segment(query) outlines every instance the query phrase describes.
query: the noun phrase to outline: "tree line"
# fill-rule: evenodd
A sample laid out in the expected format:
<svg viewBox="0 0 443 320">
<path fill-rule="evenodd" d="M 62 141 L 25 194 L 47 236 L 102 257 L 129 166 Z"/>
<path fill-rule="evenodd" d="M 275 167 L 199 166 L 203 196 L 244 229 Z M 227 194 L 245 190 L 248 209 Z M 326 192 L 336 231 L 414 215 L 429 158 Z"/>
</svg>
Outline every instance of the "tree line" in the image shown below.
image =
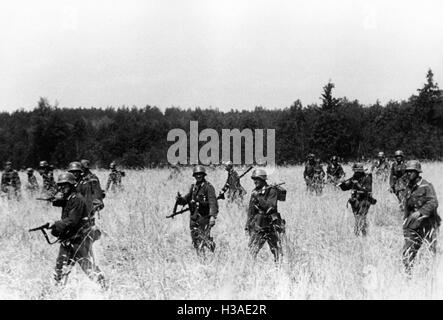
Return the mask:
<svg viewBox="0 0 443 320">
<path fill-rule="evenodd" d="M 432 70 L 428 70 L 424 85 L 406 100 L 389 102 L 382 106 L 379 102 L 364 107 L 358 100 L 349 101 L 346 97 L 333 97 L 334 82 L 329 81 L 323 88 L 320 104 L 303 105 L 298 99 L 289 107 L 273 110 L 257 107 L 251 111 L 232 110 L 225 112 L 215 109 L 183 109 L 175 107 L 168 108 L 163 112 L 157 108 L 148 105 L 143 108 L 132 107 L 106 108 L 83 108 L 69 109 L 50 104 L 47 98 L 41 98 L 33 111 L 0 112 L 0 162 L 12 161 L 15 168 L 36 167 L 40 160 L 46 160 L 57 167 L 63 168 L 71 161 L 85 158 L 98 167 L 107 167 L 112 160 L 125 167 L 140 168 L 167 164 L 167 150 L 173 144 L 166 139 L 168 131 L 177 127 L 189 132 L 189 121 L 198 121 L 199 130 L 211 127 L 219 132 L 223 129 L 276 129 L 275 151 L 277 164 L 296 164 L 304 161 L 307 154 L 313 152 L 325 162 L 333 155 L 337 155 L 347 161 L 374 157 L 380 150 L 389 156 L 397 149 L 403 150 L 408 157 L 420 159 L 439 160 L 443 155 L 443 105 L 442 92 L 433 78 Z"/>
</svg>

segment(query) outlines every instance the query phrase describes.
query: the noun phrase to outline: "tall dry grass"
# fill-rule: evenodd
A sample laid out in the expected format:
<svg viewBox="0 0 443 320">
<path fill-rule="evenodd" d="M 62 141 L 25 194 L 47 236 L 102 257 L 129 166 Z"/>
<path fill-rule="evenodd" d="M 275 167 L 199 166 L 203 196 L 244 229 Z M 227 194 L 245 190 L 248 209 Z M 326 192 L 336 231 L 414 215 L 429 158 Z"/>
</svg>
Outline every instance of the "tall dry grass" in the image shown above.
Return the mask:
<svg viewBox="0 0 443 320">
<path fill-rule="evenodd" d="M 443 269 L 440 250 L 434 262 L 426 249 L 422 249 L 412 279 L 405 278 L 401 261 L 403 240 L 401 228 L 402 216 L 394 196 L 387 192 L 387 183 L 374 182 L 374 196 L 379 202 L 369 210 L 369 235 L 365 238 L 356 238 L 353 233 L 354 218 L 350 209 L 345 206 L 349 193 L 326 188 L 322 196 L 306 194 L 301 167 L 278 168 L 269 178 L 274 182 L 286 181 L 287 201 L 279 203 L 279 208 L 287 223 L 287 234 L 284 243 L 284 257 L 281 265 L 275 265 L 266 244 L 255 262 L 251 261 L 247 248 L 248 240 L 244 232 L 245 208 L 219 201 L 220 213 L 212 233 L 217 245 L 216 252 L 205 260 L 198 257 L 192 248 L 189 231 L 189 212 L 170 220 L 164 217 L 171 212 L 177 190 L 184 194 L 192 182 L 191 169 L 187 169 L 174 179 L 168 179 L 169 170 L 128 171 L 124 180 L 125 190 L 121 193 L 107 195 L 99 224 L 106 233 L 94 246 L 97 261 L 111 284 L 109 291 L 103 292 L 85 276 L 76 265 L 65 288 L 53 286 L 52 275 L 58 250 L 58 245 L 48 246 L 40 233 L 28 233 L 27 229 L 60 217 L 60 210 L 25 194 L 22 202 L 0 200 L 0 299 L 443 299 Z M 433 183 L 441 202 L 443 198 L 443 163 L 429 163 L 424 165 L 424 177 Z M 220 191 L 227 174 L 221 169 L 208 172 L 208 180 Z M 242 181 L 249 194 L 253 186 L 248 174 Z M 99 171 L 98 176 L 105 184 L 107 172 Z M 350 175 L 350 167 L 344 169 Z M 22 182 L 26 175 L 21 174 Z"/>
</svg>

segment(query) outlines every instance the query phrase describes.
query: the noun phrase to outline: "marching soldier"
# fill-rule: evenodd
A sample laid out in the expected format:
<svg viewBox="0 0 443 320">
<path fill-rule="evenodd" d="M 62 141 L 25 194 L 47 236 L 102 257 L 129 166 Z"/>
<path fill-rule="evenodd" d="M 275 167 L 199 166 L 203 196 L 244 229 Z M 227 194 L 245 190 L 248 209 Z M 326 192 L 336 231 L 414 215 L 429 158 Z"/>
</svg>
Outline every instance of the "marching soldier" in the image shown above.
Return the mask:
<svg viewBox="0 0 443 320">
<path fill-rule="evenodd" d="M 79 162 L 81 163 L 82 173 L 82 178 L 84 181 L 88 181 L 92 186 L 93 187 L 94 197 L 101 200 L 103 199 L 103 190 L 101 189 L 101 185 L 99 179 L 95 174 L 91 172 L 90 168 L 90 164 L 89 160 L 83 159 Z"/>
<path fill-rule="evenodd" d="M 49 165 L 47 161 L 43 160 L 41 162 L 40 160 L 38 171 L 42 178 L 43 182 L 43 191 L 44 191 L 52 195 L 54 195 L 55 194 L 57 190 L 57 186 L 54 179 L 53 174 L 53 167 Z"/>
<path fill-rule="evenodd" d="M 76 181 L 74 175 L 70 173 L 63 173 L 58 178 L 57 183 L 62 194 L 62 199 L 53 202 L 53 206 L 62 206 L 62 211 L 61 220 L 50 222 L 47 224 L 53 236 L 57 237 L 61 243 L 55 269 L 55 281 L 60 284 L 65 276 L 65 284 L 71 268 L 77 261 L 90 279 L 97 282 L 103 289 L 107 289 L 107 285 L 103 274 L 100 269 L 95 263 L 92 248 L 93 243 L 96 239 L 92 228 L 90 212 L 88 210 L 84 197 L 76 192 Z"/>
<path fill-rule="evenodd" d="M 35 192 L 38 191 L 39 187 L 36 177 L 34 175 L 34 170 L 31 168 L 27 168 L 27 172 L 28 182 L 26 186 L 26 189 L 31 192 Z"/>
<path fill-rule="evenodd" d="M 376 176 L 382 179 L 382 181 L 386 181 L 389 173 L 390 167 L 388 162 L 386 159 L 384 152 L 380 151 L 378 154 L 377 159 L 372 165 L 371 170 L 372 174 L 374 171 Z"/>
<path fill-rule="evenodd" d="M 310 183 L 311 180 L 314 175 L 315 159 L 315 155 L 311 153 L 307 155 L 307 162 L 306 162 L 303 174 L 304 179 L 306 183 L 307 187 L 309 187 Z"/>
<path fill-rule="evenodd" d="M 366 236 L 368 227 L 367 220 L 367 214 L 371 204 L 375 204 L 376 200 L 372 196 L 372 173 L 365 173 L 363 163 L 356 163 L 353 167 L 354 173 L 352 177 L 338 185 L 343 191 L 352 190 L 351 197 L 348 202 L 351 206 L 355 219 L 354 233 L 357 236 L 361 235 Z"/>
<path fill-rule="evenodd" d="M 436 252 L 437 236 L 439 227 L 441 222 L 441 219 L 437 212 L 438 203 L 435 191 L 431 183 L 422 178 L 420 174 L 422 171 L 420 161 L 412 160 L 407 162 L 405 170 L 408 183 L 406 190 L 404 201 L 404 217 L 403 230 L 405 242 L 403 249 L 403 262 L 407 272 L 410 273 L 415 258 L 423 242 L 427 242 L 430 246 L 430 250 L 434 255 Z"/>
<path fill-rule="evenodd" d="M 178 204 L 183 205 L 188 204 L 190 209 L 190 226 L 192 242 L 198 254 L 203 253 L 205 245 L 213 252 L 215 249 L 215 244 L 212 237 L 210 235 L 210 230 L 215 224 L 218 213 L 218 205 L 214 187 L 205 178 L 206 174 L 205 167 L 198 165 L 193 168 L 193 176 L 197 182 L 191 185 L 189 192 L 183 197 L 178 193 L 176 200 Z"/>
<path fill-rule="evenodd" d="M 67 171 L 73 174 L 75 178 L 76 183 L 75 187 L 77 192 L 83 196 L 86 202 L 88 212 L 94 212 L 103 209 L 104 205 L 102 199 L 102 192 L 98 190 L 97 185 L 99 184 L 93 184 L 89 178 L 83 175 L 83 170 L 80 162 L 71 162 L 68 167 Z"/>
<path fill-rule="evenodd" d="M 228 173 L 227 180 L 218 197 L 218 199 L 224 199 L 224 195 L 227 191 L 227 197 L 231 202 L 237 199 L 243 200 L 244 195 L 248 192 L 241 186 L 240 181 L 239 175 L 235 170 L 231 161 L 225 163 L 225 168 Z"/>
<path fill-rule="evenodd" d="M 111 186 L 111 191 L 117 191 L 115 190 L 121 191 L 123 188 L 121 181 L 122 181 L 122 177 L 126 174 L 123 171 L 117 170 L 116 164 L 117 163 L 113 162 L 110 165 L 111 173 L 110 171 L 106 186 L 106 192 L 108 191 Z"/>
<path fill-rule="evenodd" d="M 17 171 L 12 169 L 12 162 L 8 161 L 5 164 L 4 171 L 1 178 L 1 192 L 5 193 L 8 197 L 9 198 L 14 195 L 15 197 L 20 198 L 21 194 L 20 192 L 21 186 L 21 182 Z"/>
<path fill-rule="evenodd" d="M 250 237 L 249 242 L 249 249 L 254 259 L 266 241 L 267 242 L 274 257 L 275 262 L 277 263 L 282 253 L 280 234 L 284 232 L 285 223 L 277 209 L 278 189 L 267 184 L 267 174 L 265 170 L 261 169 L 255 169 L 252 174 L 252 178 L 254 182 L 255 186 L 250 199 L 246 224 L 245 229 L 248 233 Z"/>
<path fill-rule="evenodd" d="M 400 150 L 395 151 L 395 162 L 392 164 L 389 182 L 390 182 L 390 191 L 395 194 L 399 202 L 402 203 L 407 182 L 406 180 L 405 173 L 406 164 L 405 164 L 403 152 Z"/>
<path fill-rule="evenodd" d="M 327 172 L 327 181 L 330 183 L 337 184 L 345 175 L 345 173 L 342 166 L 338 162 L 338 158 L 337 156 L 333 156 L 330 163 L 328 164 L 326 174 Z"/>
</svg>

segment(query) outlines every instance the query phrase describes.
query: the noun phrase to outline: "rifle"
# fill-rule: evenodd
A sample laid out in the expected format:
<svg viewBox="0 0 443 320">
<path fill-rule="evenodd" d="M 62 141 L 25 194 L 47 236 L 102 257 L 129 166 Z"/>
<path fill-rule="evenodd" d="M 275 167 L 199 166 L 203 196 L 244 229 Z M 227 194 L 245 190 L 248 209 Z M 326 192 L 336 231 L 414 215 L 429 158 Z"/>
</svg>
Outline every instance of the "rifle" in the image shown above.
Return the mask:
<svg viewBox="0 0 443 320">
<path fill-rule="evenodd" d="M 173 218 L 175 216 L 183 213 L 190 210 L 189 205 L 188 207 L 183 209 L 179 211 L 177 211 L 177 208 L 179 204 L 177 199 L 174 205 L 173 212 L 172 214 L 166 216 L 166 218 Z M 177 197 L 181 197 L 180 193 L 178 191 L 177 196 Z"/>
<path fill-rule="evenodd" d="M 52 242 L 50 241 L 48 236 L 45 230 L 45 229 L 49 229 L 49 223 L 47 223 L 45 224 L 35 228 L 29 229 L 28 232 L 32 232 L 40 230 L 43 234 L 48 244 L 52 245 L 59 241 L 58 237 L 55 241 Z"/>
<path fill-rule="evenodd" d="M 37 197 L 36 200 L 46 201 L 51 202 L 55 200 L 55 197 L 53 196 L 45 198 L 41 197 Z"/>
<path fill-rule="evenodd" d="M 225 199 L 224 193 L 225 195 L 225 193 L 229 188 L 224 189 L 226 188 L 224 187 L 217 197 L 217 200 L 221 200 Z M 251 166 L 249 168 L 238 177 L 238 181 L 239 180 L 243 177 L 250 171 L 255 167 Z"/>
</svg>

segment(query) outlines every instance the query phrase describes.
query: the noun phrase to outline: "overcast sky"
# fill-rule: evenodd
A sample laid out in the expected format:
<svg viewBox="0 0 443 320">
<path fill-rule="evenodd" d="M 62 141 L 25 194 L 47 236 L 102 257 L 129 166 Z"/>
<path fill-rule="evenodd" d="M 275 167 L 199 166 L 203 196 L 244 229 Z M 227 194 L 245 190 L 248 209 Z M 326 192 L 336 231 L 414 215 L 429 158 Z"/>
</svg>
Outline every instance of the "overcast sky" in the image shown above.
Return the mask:
<svg viewBox="0 0 443 320">
<path fill-rule="evenodd" d="M 85 1 L 3 1 L 0 5 L 0 110 L 33 109 L 40 96 L 47 97 L 50 102 L 58 101 L 61 107 L 144 106 L 148 104 L 163 109 L 171 106 L 231 109 L 251 109 L 259 105 L 270 108 L 286 107 L 299 98 L 304 105 L 318 102 L 323 86 L 331 79 L 336 85 L 335 96 L 357 99 L 364 104 L 409 98 L 424 83 L 426 71 L 430 66 L 443 89 L 443 0 L 408 1 L 344 0 L 340 1 L 180 0 L 143 1 L 127 0 Z"/>
</svg>

